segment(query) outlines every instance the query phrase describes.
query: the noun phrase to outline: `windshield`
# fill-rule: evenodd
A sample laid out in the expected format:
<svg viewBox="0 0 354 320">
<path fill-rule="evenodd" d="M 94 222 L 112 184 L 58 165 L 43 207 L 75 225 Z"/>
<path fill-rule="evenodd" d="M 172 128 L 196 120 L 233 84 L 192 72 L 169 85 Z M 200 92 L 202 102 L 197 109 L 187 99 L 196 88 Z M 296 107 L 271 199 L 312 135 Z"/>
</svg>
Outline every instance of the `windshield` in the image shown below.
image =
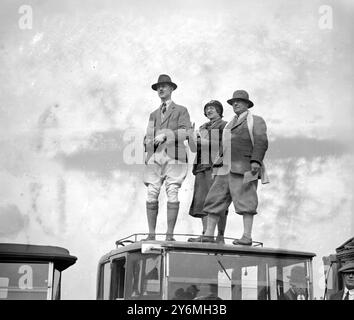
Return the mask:
<svg viewBox="0 0 354 320">
<path fill-rule="evenodd" d="M 125 296 L 126 299 L 141 299 L 145 300 L 156 299 L 156 300 L 161 299 L 162 272 L 161 255 L 153 254 L 132 253 L 128 255 L 127 269 L 127 278 Z"/>
<path fill-rule="evenodd" d="M 168 257 L 169 272 L 168 279 L 168 299 L 181 299 L 240 300 L 309 300 L 312 296 L 312 284 L 310 264 L 310 260 L 305 258 L 271 257 L 251 255 L 212 254 L 201 253 L 169 252 Z"/>
</svg>

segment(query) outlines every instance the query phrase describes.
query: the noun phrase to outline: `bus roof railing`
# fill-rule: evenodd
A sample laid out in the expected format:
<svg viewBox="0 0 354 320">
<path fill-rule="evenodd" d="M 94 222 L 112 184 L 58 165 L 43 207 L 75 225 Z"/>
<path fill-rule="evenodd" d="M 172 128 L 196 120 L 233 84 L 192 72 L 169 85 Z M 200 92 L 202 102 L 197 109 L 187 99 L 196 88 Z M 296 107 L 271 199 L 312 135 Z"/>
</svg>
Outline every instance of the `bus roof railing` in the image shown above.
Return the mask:
<svg viewBox="0 0 354 320">
<path fill-rule="evenodd" d="M 127 244 L 129 244 L 141 241 L 149 235 L 148 233 L 135 233 L 133 234 L 118 240 L 115 243 L 117 248 L 119 248 L 119 246 L 124 246 Z M 189 239 L 186 238 L 193 237 L 197 237 L 202 235 L 190 234 L 173 234 L 173 236 L 176 240 L 177 241 L 181 241 L 185 242 Z M 164 237 L 166 237 L 166 233 L 155 233 L 156 238 L 156 241 L 161 241 L 165 241 Z M 263 247 L 263 243 L 258 241 L 252 241 L 252 246 L 255 247 Z M 239 239 L 227 237 L 224 237 L 225 243 L 226 244 L 235 240 L 239 240 Z M 155 241 L 155 240 L 148 240 L 151 241 Z"/>
</svg>

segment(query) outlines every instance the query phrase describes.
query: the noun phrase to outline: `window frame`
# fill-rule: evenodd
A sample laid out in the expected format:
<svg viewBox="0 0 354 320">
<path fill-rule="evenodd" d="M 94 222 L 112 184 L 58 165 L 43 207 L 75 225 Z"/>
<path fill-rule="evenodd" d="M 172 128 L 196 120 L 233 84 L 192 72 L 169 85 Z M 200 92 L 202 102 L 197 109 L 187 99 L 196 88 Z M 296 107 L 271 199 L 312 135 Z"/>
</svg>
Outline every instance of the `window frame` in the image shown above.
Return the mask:
<svg viewBox="0 0 354 320">
<path fill-rule="evenodd" d="M 276 291 L 276 299 L 280 300 L 284 293 L 284 267 L 287 266 L 296 265 L 300 263 L 304 265 L 308 279 L 307 278 L 308 299 L 313 299 L 313 285 L 312 262 L 312 258 L 308 257 L 269 255 L 242 253 L 238 253 L 234 254 L 230 253 L 224 253 L 222 256 L 240 259 L 239 266 L 240 279 L 238 279 L 235 285 L 241 288 L 240 294 L 242 299 L 243 294 L 242 269 L 253 266 L 251 264 L 247 264 L 246 258 L 265 259 L 265 262 L 257 264 L 257 279 L 261 274 L 262 280 L 257 280 L 257 294 L 258 300 L 262 289 L 265 288 L 265 298 L 271 299 L 272 285 Z M 171 298 L 171 294 L 169 286 L 175 282 L 178 277 L 171 273 L 170 265 L 172 260 L 172 255 L 175 254 L 189 255 L 187 254 L 206 256 L 216 256 L 220 254 L 211 252 L 207 254 L 205 252 L 195 251 L 195 252 L 179 250 L 168 250 L 166 260 L 166 280 L 167 282 L 165 292 L 166 290 L 166 295 L 165 299 Z M 272 267 L 276 267 L 276 280 L 275 284 L 271 283 L 269 272 Z M 200 283 L 217 282 L 217 279 L 201 279 L 190 277 L 192 282 L 199 281 Z M 259 266 L 264 266 L 264 270 L 260 269 Z M 186 278 L 183 282 L 187 283 Z M 261 284 L 263 280 L 266 283 Z M 288 262 L 293 261 L 292 264 Z"/>
<path fill-rule="evenodd" d="M 107 261 L 102 262 L 99 267 L 98 281 L 99 281 L 98 291 L 97 298 L 99 300 L 109 300 L 110 298 L 110 293 L 111 283 L 110 285 L 111 279 L 111 265 L 110 260 L 105 260 Z M 110 271 L 109 272 L 109 282 L 108 280 L 109 285 L 108 292 L 109 292 L 108 299 L 106 298 L 105 293 L 105 280 L 106 270 Z M 109 268 L 105 267 L 108 266 L 109 266 Z"/>
<path fill-rule="evenodd" d="M 126 280 L 127 274 L 127 254 L 120 254 L 122 255 L 117 255 L 113 257 L 111 257 L 110 262 L 111 266 L 111 270 L 110 291 L 110 299 L 113 300 L 124 300 L 126 295 L 126 284 L 127 278 Z M 119 279 L 119 285 L 121 280 L 123 280 L 123 292 L 122 297 L 115 297 L 115 292 L 117 289 L 116 284 L 116 280 Z M 124 261 L 124 263 L 122 267 L 120 267 L 120 269 L 124 269 L 124 277 L 122 278 L 117 276 L 116 272 L 117 270 L 117 263 L 123 261 Z"/>
<path fill-rule="evenodd" d="M 164 291 L 163 282 L 165 278 L 164 271 L 165 270 L 164 263 L 163 254 L 148 254 L 135 251 L 133 252 L 129 252 L 127 256 L 125 290 L 125 299 L 130 300 L 160 300 L 164 299 L 163 294 Z M 144 289 L 147 284 L 147 280 L 149 280 L 146 273 L 147 260 L 150 258 L 159 258 L 158 279 L 154 280 L 158 281 L 159 289 L 158 293 L 154 294 L 144 294 Z M 139 266 L 140 266 L 138 274 L 137 288 L 134 287 L 133 278 L 134 278 L 133 269 L 133 264 L 139 261 Z M 133 296 L 133 289 L 137 289 L 138 295 Z M 152 268 L 149 272 L 152 272 Z"/>
</svg>

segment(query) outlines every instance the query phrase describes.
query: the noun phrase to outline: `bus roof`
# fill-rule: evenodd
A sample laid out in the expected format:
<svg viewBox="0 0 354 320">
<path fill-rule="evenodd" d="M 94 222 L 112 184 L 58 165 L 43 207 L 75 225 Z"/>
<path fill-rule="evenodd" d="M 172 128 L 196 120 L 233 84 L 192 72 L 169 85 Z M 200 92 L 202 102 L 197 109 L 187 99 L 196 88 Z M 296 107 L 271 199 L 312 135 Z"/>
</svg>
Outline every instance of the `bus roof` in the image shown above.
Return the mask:
<svg viewBox="0 0 354 320">
<path fill-rule="evenodd" d="M 61 247 L 53 246 L 36 245 L 24 244 L 4 243 L 0 243 L 0 261 L 6 260 L 7 261 L 11 260 L 40 261 L 54 262 L 55 267 L 60 271 L 62 271 L 66 269 L 75 263 L 77 259 L 77 257 L 71 255 L 67 249 Z"/>
<path fill-rule="evenodd" d="M 142 247 L 142 244 L 152 244 L 170 250 L 197 252 L 219 252 L 225 254 L 247 254 L 273 256 L 280 256 L 284 258 L 288 257 L 305 258 L 312 258 L 317 255 L 315 253 L 298 251 L 263 247 L 259 242 L 252 246 L 245 246 L 229 244 L 205 243 L 198 242 L 176 241 L 134 241 L 128 240 L 126 244 L 124 240 L 129 238 L 129 237 L 116 241 L 117 247 L 101 257 L 99 264 L 113 256 L 120 253 L 141 251 Z"/>
</svg>

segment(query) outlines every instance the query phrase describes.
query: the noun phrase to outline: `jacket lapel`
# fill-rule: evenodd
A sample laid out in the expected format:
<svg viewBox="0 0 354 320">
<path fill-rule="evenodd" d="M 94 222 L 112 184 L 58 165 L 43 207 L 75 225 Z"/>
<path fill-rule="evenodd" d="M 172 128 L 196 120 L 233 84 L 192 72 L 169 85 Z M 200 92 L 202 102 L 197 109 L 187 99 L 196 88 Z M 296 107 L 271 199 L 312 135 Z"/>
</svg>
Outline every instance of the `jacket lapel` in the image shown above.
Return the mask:
<svg viewBox="0 0 354 320">
<path fill-rule="evenodd" d="M 155 128 L 160 128 L 161 124 L 161 107 L 160 107 L 156 110 L 156 114 L 155 118 L 156 118 Z"/>
<path fill-rule="evenodd" d="M 219 119 L 213 123 L 210 127 L 210 129 L 214 129 L 219 127 L 222 121 L 221 117 L 220 119 Z"/>
<path fill-rule="evenodd" d="M 232 130 L 239 126 L 247 120 L 247 116 L 244 116 L 242 119 L 237 121 L 236 124 L 233 125 L 230 130 Z"/>
<path fill-rule="evenodd" d="M 174 102 L 171 102 L 171 103 L 166 112 L 164 116 L 164 118 L 162 122 L 161 123 L 162 126 L 168 119 L 171 115 L 175 108 L 175 106 Z M 160 113 L 160 120 L 161 118 L 161 111 Z M 159 110 L 161 110 L 160 108 Z"/>
</svg>

